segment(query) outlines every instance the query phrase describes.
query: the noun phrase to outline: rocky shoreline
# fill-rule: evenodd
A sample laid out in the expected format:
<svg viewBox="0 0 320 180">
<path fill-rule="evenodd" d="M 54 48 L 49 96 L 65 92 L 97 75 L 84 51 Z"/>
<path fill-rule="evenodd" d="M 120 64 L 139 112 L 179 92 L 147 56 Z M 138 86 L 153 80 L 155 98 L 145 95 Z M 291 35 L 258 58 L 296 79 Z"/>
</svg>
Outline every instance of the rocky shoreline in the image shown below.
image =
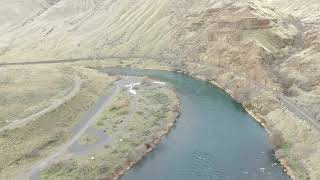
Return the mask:
<svg viewBox="0 0 320 180">
<path fill-rule="evenodd" d="M 269 135 L 271 132 L 267 127 L 263 120 L 256 114 L 244 105 L 242 103 L 241 105 L 250 116 L 257 122 L 266 130 Z M 292 168 L 290 167 L 288 163 L 288 159 L 287 158 L 283 158 L 279 159 L 275 156 L 275 157 L 281 164 L 283 168 L 285 173 L 292 179 L 296 179 L 293 172 Z M 231 90 L 227 89 L 224 89 L 220 84 L 215 81 L 208 81 L 212 84 L 222 90 L 228 94 L 234 99 L 235 99 L 234 95 L 233 95 Z M 200 76 L 197 76 L 195 77 L 191 75 L 193 77 L 201 80 L 205 80 L 206 79 Z M 188 73 L 182 72 L 185 74 L 189 75 Z"/>
<path fill-rule="evenodd" d="M 271 131 L 270 131 L 262 118 L 258 117 L 260 116 L 256 114 L 243 104 L 241 104 L 241 105 L 248 114 L 264 128 L 270 136 Z M 285 173 L 292 179 L 296 179 L 294 175 L 293 170 L 290 166 L 286 157 L 280 158 L 280 159 L 275 156 L 275 158 L 279 161 L 283 168 Z M 207 79 L 201 76 L 195 76 L 185 71 L 175 71 L 174 69 L 170 68 L 164 68 L 159 70 L 174 72 L 175 72 L 187 75 L 200 80 L 207 81 Z M 211 80 L 210 83 L 222 90 L 228 94 L 234 99 L 235 99 L 235 97 L 230 89 L 226 89 L 217 82 Z M 155 68 L 154 68 L 148 68 L 146 69 L 155 70 Z"/>
<path fill-rule="evenodd" d="M 205 78 L 201 76 L 197 75 L 193 75 L 185 71 L 175 70 L 176 69 L 166 67 L 162 68 L 156 67 L 158 68 L 143 68 L 137 67 L 138 69 L 153 70 L 160 70 L 164 71 L 180 73 L 201 80 L 210 82 L 212 84 L 225 92 L 229 95 L 234 99 L 235 99 L 235 97 L 230 89 L 226 89 L 217 82 L 215 81 L 209 81 Z M 173 123 L 168 126 L 167 127 L 165 131 L 159 139 L 155 140 L 151 148 L 147 150 L 141 158 L 136 162 L 132 162 L 126 165 L 122 170 L 115 174 L 114 179 L 117 179 L 123 175 L 129 170 L 137 163 L 148 153 L 152 151 L 157 147 L 155 146 L 161 142 L 161 138 L 170 132 L 170 128 L 172 127 L 174 123 Z M 243 104 L 241 104 L 241 105 L 248 114 L 266 130 L 269 135 L 271 132 L 268 128 L 264 121 L 259 116 Z M 275 158 L 279 161 L 283 168 L 285 173 L 292 179 L 297 179 L 294 175 L 293 170 L 290 166 L 286 157 L 280 158 L 280 159 L 275 156 Z M 177 117 L 179 116 L 178 114 Z"/>
</svg>

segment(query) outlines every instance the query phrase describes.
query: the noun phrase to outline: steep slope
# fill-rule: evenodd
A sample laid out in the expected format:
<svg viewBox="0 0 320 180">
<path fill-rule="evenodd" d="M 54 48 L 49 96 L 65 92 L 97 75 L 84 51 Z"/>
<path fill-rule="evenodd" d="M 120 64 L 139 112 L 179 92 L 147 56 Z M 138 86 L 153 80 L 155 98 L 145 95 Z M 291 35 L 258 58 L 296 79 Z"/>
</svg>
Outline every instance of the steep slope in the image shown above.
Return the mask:
<svg viewBox="0 0 320 180">
<path fill-rule="evenodd" d="M 1 21 L 0 30 L 0 55 L 5 52 L 9 50 L 9 46 L 15 38 L 14 34 L 9 33 L 20 29 L 30 22 L 32 22 L 34 18 L 40 15 L 53 5 L 59 1 L 55 0 L 27 0 L 23 1 L 17 0 L 2 0 L 0 8 L 0 23 Z"/>
<path fill-rule="evenodd" d="M 319 2 L 314 3 L 297 1 L 291 2 L 290 8 L 286 9 L 287 2 L 280 1 L 267 3 L 263 1 L 234 2 L 222 3 L 218 1 L 212 1 L 208 5 L 198 9 L 192 9 L 183 21 L 181 40 L 180 44 L 184 45 L 184 70 L 197 76 L 199 75 L 206 79 L 212 80 L 230 93 L 249 110 L 254 112 L 257 117 L 271 132 L 280 130 L 285 143 L 276 149 L 277 157 L 287 163 L 293 168 L 288 172 L 294 179 L 319 179 L 319 150 L 320 140 L 319 127 L 320 114 L 319 71 L 320 67 L 319 58 L 319 34 L 318 17 L 320 13 L 316 11 Z M 297 8 L 301 13 L 295 15 Z"/>
<path fill-rule="evenodd" d="M 5 31 L 11 30 L 10 27 L 11 26 L 17 25 L 22 22 L 23 23 L 24 23 L 34 16 L 41 13 L 42 12 L 50 6 L 50 3 L 44 0 L 28 0 L 24 1 L 14 0 L 4 0 L 1 2 L 0 13 L 3 16 L 0 16 L 0 21 L 2 22 L 1 26 L 1 30 L 7 30 Z"/>
<path fill-rule="evenodd" d="M 147 1 L 139 0 L 140 1 L 125 0 L 121 1 L 111 0 L 102 1 L 90 0 L 64 0 L 58 2 L 23 27 L 12 31 L 1 37 L 0 42 L 5 40 L 10 43 L 2 45 L 2 49 L 6 50 L 1 58 L 4 61 L 28 60 L 66 58 L 118 56 L 124 57 L 129 56 L 135 57 L 144 56 L 152 57 L 157 56 L 165 58 L 171 58 L 175 56 L 167 53 L 172 45 L 170 36 L 174 33 L 169 25 L 170 15 L 169 0 L 161 1 L 151 0 Z M 7 37 L 13 37 L 9 41 Z M 148 47 L 143 45 L 148 43 Z"/>
<path fill-rule="evenodd" d="M 319 14 L 320 8 L 320 2 L 317 0 L 310 0 L 306 1 L 296 0 L 287 1 L 281 0 L 269 0 L 266 2 L 273 6 L 280 9 L 283 13 L 290 14 L 294 16 L 299 17 L 304 23 L 311 24 L 315 24 L 313 23 L 319 24 L 320 22 L 320 12 Z"/>
<path fill-rule="evenodd" d="M 296 0 L 292 1 L 273 0 L 269 2 L 272 6 L 278 7 L 281 12 L 292 15 L 300 20 L 303 25 L 303 28 L 301 34 L 301 38 L 300 51 L 297 51 L 284 60 L 278 68 L 279 78 L 285 89 L 285 94 L 289 96 L 298 104 L 303 108 L 307 109 L 316 120 L 320 121 L 320 95 L 319 91 L 320 67 L 320 35 L 319 31 L 320 27 L 320 2 L 315 0 L 307 1 L 300 1 Z"/>
<path fill-rule="evenodd" d="M 284 142 L 277 152 L 278 159 L 287 159 L 294 172 L 290 172 L 298 179 L 313 179 L 318 180 L 320 176 L 319 158 L 320 150 L 320 133 L 315 124 L 319 124 L 320 118 L 320 2 L 316 0 L 294 0 L 290 1 L 280 0 L 155 0 L 59 0 L 49 1 L 29 0 L 21 4 L 19 0 L 10 1 L 6 0 L 0 10 L 1 21 L 6 22 L 0 25 L 0 62 L 17 62 L 75 58 L 102 59 L 111 57 L 134 58 L 147 58 L 158 59 L 195 76 L 200 76 L 217 84 L 228 91 L 241 103 L 262 121 L 266 127 L 272 131 L 279 130 Z M 17 7 L 18 11 L 13 11 L 7 7 Z"/>
</svg>

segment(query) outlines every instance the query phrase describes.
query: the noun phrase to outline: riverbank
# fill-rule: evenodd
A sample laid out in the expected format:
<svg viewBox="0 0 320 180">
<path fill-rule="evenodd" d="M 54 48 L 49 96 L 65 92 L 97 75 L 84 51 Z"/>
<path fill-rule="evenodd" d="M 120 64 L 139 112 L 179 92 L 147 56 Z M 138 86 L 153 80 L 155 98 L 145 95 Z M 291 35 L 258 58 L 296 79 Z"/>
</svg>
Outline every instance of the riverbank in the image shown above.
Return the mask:
<svg viewBox="0 0 320 180">
<path fill-rule="evenodd" d="M 81 178 L 90 179 L 94 178 L 111 179 L 117 179 L 131 168 L 149 152 L 153 150 L 174 124 L 180 112 L 180 103 L 177 95 L 172 87 L 163 83 L 159 83 L 146 77 L 129 77 L 125 76 L 118 84 L 119 88 L 119 92 L 113 99 L 109 108 L 106 109 L 100 114 L 94 127 L 109 136 L 111 140 L 108 144 L 100 148 L 93 149 L 87 153 L 81 154 L 81 156 L 72 155 L 70 159 L 58 161 L 42 173 L 41 177 L 44 179 L 77 179 Z M 134 88 L 134 94 L 127 85 L 140 82 Z M 83 172 L 91 172 L 84 175 Z"/>
<path fill-rule="evenodd" d="M 115 180 L 119 179 L 119 178 L 125 174 L 138 163 L 149 153 L 156 149 L 157 147 L 157 146 L 162 140 L 170 131 L 173 126 L 180 115 L 181 111 L 180 102 L 179 98 L 177 94 L 174 95 L 176 95 L 177 103 L 175 106 L 178 107 L 177 110 L 178 111 L 173 111 L 171 115 L 169 115 L 168 121 L 166 126 L 161 130 L 159 136 L 150 143 L 148 148 L 145 149 L 145 150 L 137 160 L 129 162 L 124 166 L 116 172 L 113 175 L 112 179 Z M 169 69 L 166 70 L 169 71 Z"/>
<path fill-rule="evenodd" d="M 235 90 L 227 89 L 228 85 L 224 85 L 212 80 L 210 82 L 221 89 L 240 102 L 243 108 L 260 124 L 264 127 L 271 137 L 273 131 L 279 131 L 281 136 L 277 137 L 283 142 L 274 150 L 276 159 L 280 162 L 288 176 L 294 179 L 300 180 L 305 179 L 317 179 L 319 176 L 318 170 L 316 170 L 318 166 L 316 165 L 318 160 L 316 149 L 319 143 L 319 133 L 316 128 L 314 128 L 306 121 L 297 116 L 286 107 L 277 97 L 277 95 L 266 91 L 260 94 L 249 86 L 242 87 Z M 256 95 L 249 95 L 246 100 L 241 99 L 241 93 L 239 101 L 239 94 L 235 94 L 242 90 L 245 96 L 248 92 Z M 200 79 L 207 80 L 205 77 L 193 76 Z M 235 82 L 236 84 L 240 82 Z"/>
<path fill-rule="evenodd" d="M 296 179 L 295 178 L 293 171 L 293 170 L 288 163 L 288 159 L 286 158 L 277 158 L 277 156 L 274 157 L 281 163 L 281 164 L 284 169 L 284 170 L 288 176 L 292 179 Z M 260 117 L 257 115 L 252 111 L 246 107 L 243 106 L 243 107 L 250 116 L 254 119 L 262 126 L 263 126 L 269 135 L 270 137 L 271 133 L 270 130 L 268 128 L 265 123 L 265 120 L 264 120 Z"/>
<path fill-rule="evenodd" d="M 241 104 L 241 105 L 247 113 L 263 127 L 269 135 L 271 135 L 271 131 L 268 128 L 265 121 L 259 116 L 260 115 L 253 112 L 253 111 L 243 104 Z M 280 159 L 275 156 L 275 157 L 281 164 L 284 170 L 284 171 L 290 178 L 295 179 L 295 177 L 292 169 L 288 163 L 288 159 L 286 158 L 282 158 Z M 215 81 L 212 81 L 211 79 L 210 83 L 219 88 L 228 94 L 234 99 L 236 99 L 236 98 L 231 90 L 229 89 L 224 88 L 222 85 Z M 201 76 L 194 76 L 189 73 L 185 72 L 179 72 L 190 76 L 192 76 L 191 77 L 205 81 L 209 81 L 207 79 Z"/>
<path fill-rule="evenodd" d="M 146 150 L 141 157 L 137 160 L 129 163 L 121 170 L 118 171 L 120 172 L 116 172 L 113 178 L 115 180 L 119 179 L 122 176 L 126 173 L 138 163 L 142 160 L 145 156 L 146 155 L 151 152 L 157 148 L 157 146 L 160 142 L 161 143 L 162 138 L 163 138 L 169 133 L 171 129 L 174 125 L 180 114 L 181 113 L 180 104 L 179 105 L 179 111 L 174 113 L 172 116 L 171 121 L 171 122 L 167 124 L 166 128 L 164 128 L 161 132 L 160 136 L 156 139 L 154 140 L 150 146 L 150 148 L 146 149 Z M 178 96 L 177 97 L 178 99 Z"/>
<path fill-rule="evenodd" d="M 265 120 L 246 106 L 243 104 L 241 104 L 245 111 L 264 128 L 269 135 L 271 135 L 271 132 L 267 126 Z M 275 156 L 276 159 L 280 162 L 286 173 L 290 178 L 295 179 L 294 172 L 293 174 L 293 170 L 290 166 L 287 158 L 280 158 L 280 159 Z M 225 89 L 222 85 L 215 81 L 212 81 L 211 79 L 210 83 L 219 88 L 228 94 L 234 99 L 236 99 L 236 98 L 233 94 L 233 92 L 229 89 Z M 194 76 L 189 73 L 182 71 L 181 71 L 177 73 L 180 73 L 185 74 L 197 79 L 205 81 L 209 81 L 207 79 L 201 76 Z M 169 69 L 164 69 L 167 70 Z"/>
<path fill-rule="evenodd" d="M 199 75 L 196 73 L 190 73 L 186 71 L 177 71 L 177 68 L 173 68 L 165 65 L 158 62 L 150 61 L 147 65 L 139 63 L 142 60 L 135 61 L 131 59 L 129 60 L 125 60 L 119 61 L 116 59 L 110 62 L 108 61 L 98 61 L 93 63 L 84 61 L 85 62 L 69 63 L 76 66 L 91 68 L 100 68 L 113 66 L 124 67 L 129 67 L 145 69 L 158 70 L 162 70 L 172 72 L 176 72 L 188 75 L 192 77 L 206 81 L 208 81 L 208 79 L 203 76 Z M 268 129 L 265 119 L 259 118 L 257 117 L 260 117 L 258 113 L 242 104 L 242 105 L 246 111 L 266 129 Z M 209 81 L 216 86 L 223 90 L 233 97 L 235 99 L 237 98 L 233 95 L 231 90 L 226 88 L 222 85 L 217 82 L 218 81 L 211 81 L 213 80 Z M 285 163 L 289 161 L 284 158 L 278 160 L 283 164 L 286 169 L 287 173 L 293 178 L 295 177 L 288 172 L 293 172 L 290 167 L 289 163 Z M 128 169 L 128 167 L 132 167 L 134 163 L 130 163 L 132 164 L 129 164 L 118 173 L 115 177 L 120 176 L 125 169 Z M 148 151 L 152 151 L 150 150 L 145 152 L 146 155 Z"/>
<path fill-rule="evenodd" d="M 237 98 L 232 91 L 232 90 L 226 88 L 216 81 L 210 80 L 210 81 L 206 78 L 200 75 L 193 73 L 191 73 L 187 71 L 177 70 L 177 68 L 174 68 L 166 66 L 157 65 L 149 67 L 139 64 L 137 67 L 133 62 L 131 65 L 130 63 L 130 68 L 139 68 L 149 70 L 159 70 L 171 72 L 175 72 L 190 76 L 197 79 L 210 82 L 210 83 L 224 91 L 232 97 L 233 99 L 237 99 Z M 259 113 L 254 112 L 254 111 L 244 104 L 240 103 L 246 112 L 262 126 L 266 130 L 269 135 L 271 135 L 271 131 L 268 126 L 265 119 L 260 116 Z M 296 179 L 294 174 L 294 170 L 293 170 L 288 162 L 289 160 L 285 157 L 279 158 L 275 157 L 281 164 L 284 170 L 287 174 L 289 176 L 293 179 Z M 108 65 L 104 66 L 103 63 L 99 63 L 99 68 L 104 67 L 108 67 Z M 89 68 L 93 68 L 95 67 L 92 63 Z M 129 169 L 135 164 L 131 164 L 127 167 L 131 167 Z M 124 65 L 124 67 L 128 67 L 128 65 Z M 127 171 L 122 171 L 125 172 Z"/>
<path fill-rule="evenodd" d="M 181 112 L 180 101 L 178 96 L 176 93 L 177 104 L 175 105 L 179 108 L 176 109 L 178 110 L 171 113 L 173 114 L 169 115 L 169 116 L 167 124 L 160 132 L 159 136 L 155 139 L 148 145 L 149 147 L 144 150 L 141 155 L 137 160 L 129 162 L 116 172 L 113 175 L 112 179 L 115 180 L 119 179 L 119 178 L 125 174 L 138 163 L 149 153 L 156 149 L 157 147 L 157 146 L 162 140 L 170 131 L 172 127 L 173 127 Z"/>
<path fill-rule="evenodd" d="M 253 177 L 261 179 L 280 179 L 285 180 L 289 179 L 282 169 L 280 165 L 271 155 L 272 148 L 267 141 L 266 132 L 242 109 L 240 104 L 236 103 L 231 97 L 218 88 L 205 81 L 199 80 L 190 76 L 179 73 L 167 72 L 159 70 L 146 70 L 135 68 L 107 68 L 99 70 L 113 75 L 120 74 L 124 76 L 149 76 L 167 82 L 174 84 L 181 97 L 183 112 L 176 127 L 172 133 L 151 153 L 147 155 L 145 159 L 120 179 L 125 180 L 132 180 L 149 179 L 162 180 L 163 178 L 170 179 L 201 179 L 200 176 L 246 179 Z M 234 155 L 232 160 L 224 156 L 229 153 Z M 249 156 L 245 159 L 247 163 L 243 163 L 243 156 Z M 225 172 L 221 171 L 223 168 Z"/>
</svg>

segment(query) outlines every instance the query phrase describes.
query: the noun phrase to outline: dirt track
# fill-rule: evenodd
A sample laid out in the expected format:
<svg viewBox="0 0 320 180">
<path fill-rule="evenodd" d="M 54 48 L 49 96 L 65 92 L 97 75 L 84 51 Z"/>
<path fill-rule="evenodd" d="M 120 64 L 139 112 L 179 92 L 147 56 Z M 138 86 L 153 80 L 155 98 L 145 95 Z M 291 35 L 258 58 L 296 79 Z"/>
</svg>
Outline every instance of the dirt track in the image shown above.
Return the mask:
<svg viewBox="0 0 320 180">
<path fill-rule="evenodd" d="M 63 98 L 55 100 L 54 101 L 49 107 L 45 108 L 42 110 L 29 116 L 22 119 L 19 119 L 14 121 L 8 125 L 0 128 L 0 132 L 2 132 L 6 130 L 14 129 L 27 123 L 34 119 L 39 117 L 55 109 L 64 104 L 64 103 L 72 98 L 79 92 L 81 84 L 81 81 L 79 77 L 73 77 L 73 82 L 74 84 L 71 91 L 65 96 Z"/>
<path fill-rule="evenodd" d="M 56 158 L 60 155 L 64 153 L 68 148 L 78 140 L 81 136 L 97 119 L 97 118 L 108 105 L 112 102 L 112 98 L 117 94 L 119 90 L 119 86 L 117 85 L 115 90 L 114 90 L 110 96 L 104 96 L 98 101 L 96 105 L 98 108 L 97 110 L 95 106 L 94 109 L 93 107 L 94 113 L 88 112 L 89 116 L 85 116 L 85 124 L 84 122 L 75 134 L 74 134 L 72 138 L 67 141 L 67 142 L 57 149 L 55 153 L 51 155 L 34 166 L 33 166 L 29 172 L 27 172 L 27 176 L 31 178 L 32 179 L 38 179 L 38 173 L 43 169 L 47 167 L 52 163 L 53 163 Z"/>
</svg>

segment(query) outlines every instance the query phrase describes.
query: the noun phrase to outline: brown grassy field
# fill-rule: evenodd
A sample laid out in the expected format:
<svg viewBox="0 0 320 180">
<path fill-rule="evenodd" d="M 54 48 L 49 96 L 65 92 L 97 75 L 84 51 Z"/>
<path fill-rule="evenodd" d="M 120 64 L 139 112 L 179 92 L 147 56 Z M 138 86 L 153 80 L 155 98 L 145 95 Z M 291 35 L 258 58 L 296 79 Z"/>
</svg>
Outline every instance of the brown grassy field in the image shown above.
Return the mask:
<svg viewBox="0 0 320 180">
<path fill-rule="evenodd" d="M 75 123 L 81 119 L 81 118 L 96 101 L 101 93 L 108 93 L 112 87 L 111 83 L 115 80 L 114 79 L 106 75 L 99 74 L 95 71 L 82 68 L 73 68 L 66 66 L 59 66 L 58 69 L 67 75 L 77 76 L 81 79 L 82 83 L 80 90 L 74 97 L 57 108 L 36 119 L 21 127 L 12 130 L 8 130 L 1 132 L 0 139 L 0 179 L 9 179 L 25 170 L 41 159 L 45 157 L 69 137 L 71 130 Z M 33 90 L 38 90 L 35 86 Z M 41 74 L 43 77 L 45 74 Z M 55 66 L 50 67 L 54 68 Z"/>
<path fill-rule="evenodd" d="M 27 66 L 25 67 L 12 67 L 2 68 L 0 72 L 0 126 L 4 126 L 13 121 L 19 120 L 43 109 L 51 105 L 53 100 L 57 100 L 65 96 L 72 88 L 74 86 L 72 77 L 62 72 L 58 69 L 40 66 Z"/>
</svg>

